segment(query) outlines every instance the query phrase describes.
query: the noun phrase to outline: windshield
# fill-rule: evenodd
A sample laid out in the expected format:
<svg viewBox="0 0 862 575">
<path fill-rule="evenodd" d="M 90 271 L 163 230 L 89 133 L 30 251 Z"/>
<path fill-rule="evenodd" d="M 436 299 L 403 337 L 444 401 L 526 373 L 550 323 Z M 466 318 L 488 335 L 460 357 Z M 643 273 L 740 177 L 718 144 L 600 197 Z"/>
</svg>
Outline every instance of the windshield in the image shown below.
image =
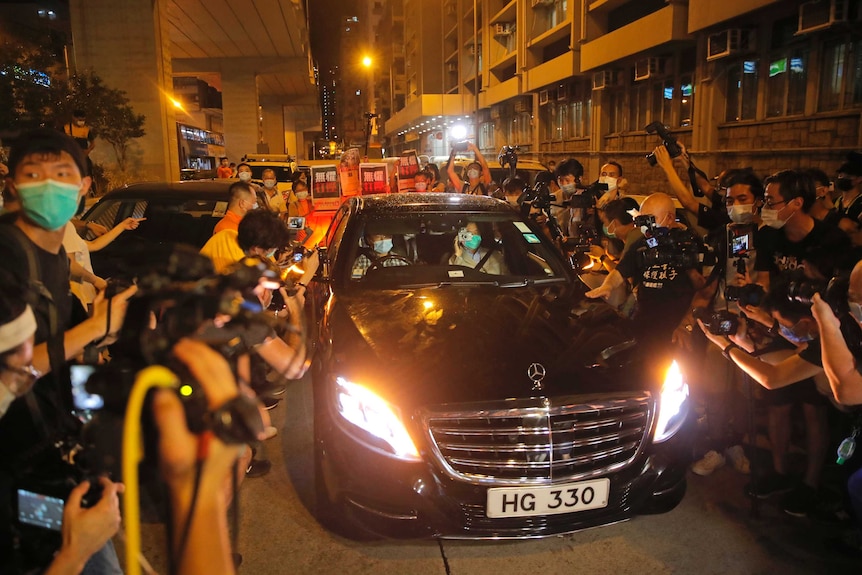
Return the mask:
<svg viewBox="0 0 862 575">
<path fill-rule="evenodd" d="M 541 235 L 541 231 L 524 221 L 515 211 L 507 213 L 428 212 L 367 217 L 358 216 L 340 251 L 340 272 L 344 281 L 353 288 L 397 289 L 460 284 L 497 285 L 501 287 L 521 286 L 529 284 L 567 281 L 568 277 L 562 258 L 550 242 Z"/>
</svg>

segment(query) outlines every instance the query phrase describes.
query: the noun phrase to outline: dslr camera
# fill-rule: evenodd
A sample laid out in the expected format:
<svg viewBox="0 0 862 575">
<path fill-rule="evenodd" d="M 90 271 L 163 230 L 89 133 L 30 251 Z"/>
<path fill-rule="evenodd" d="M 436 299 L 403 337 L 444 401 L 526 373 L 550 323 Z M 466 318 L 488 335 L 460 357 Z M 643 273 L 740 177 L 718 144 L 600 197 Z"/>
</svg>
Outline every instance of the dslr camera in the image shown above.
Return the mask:
<svg viewBox="0 0 862 575">
<path fill-rule="evenodd" d="M 647 133 L 656 134 L 660 137 L 671 158 L 679 157 L 683 152 L 677 141 L 669 132 L 669 128 L 659 121 L 656 121 L 649 124 L 644 128 Z M 654 152 L 645 156 L 649 164 L 652 168 L 657 165 L 657 159 Z"/>
<path fill-rule="evenodd" d="M 737 333 L 739 326 L 739 317 L 728 310 L 721 310 L 710 312 L 704 308 L 697 308 L 693 314 L 694 318 L 700 320 L 711 334 L 716 335 L 728 336 Z"/>
<path fill-rule="evenodd" d="M 469 142 L 465 140 L 466 141 L 454 142 L 451 143 L 451 148 L 454 153 L 460 153 L 467 152 L 469 148 Z"/>
<path fill-rule="evenodd" d="M 755 284 L 747 284 L 743 286 L 734 286 L 728 285 L 725 289 L 725 298 L 729 301 L 736 301 L 740 307 L 747 306 L 759 307 L 762 303 L 766 294 L 762 286 Z"/>
</svg>

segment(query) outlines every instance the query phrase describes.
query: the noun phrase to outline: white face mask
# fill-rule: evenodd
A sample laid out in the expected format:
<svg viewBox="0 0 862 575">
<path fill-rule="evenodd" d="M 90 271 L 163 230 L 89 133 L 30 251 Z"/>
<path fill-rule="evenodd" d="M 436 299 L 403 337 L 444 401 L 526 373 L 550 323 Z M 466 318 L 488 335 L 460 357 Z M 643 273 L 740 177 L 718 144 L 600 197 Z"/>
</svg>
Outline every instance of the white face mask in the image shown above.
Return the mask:
<svg viewBox="0 0 862 575">
<path fill-rule="evenodd" d="M 736 204 L 727 208 L 727 212 L 730 219 L 737 224 L 748 224 L 753 220 L 754 214 L 753 212 L 754 204 Z"/>
<path fill-rule="evenodd" d="M 308 191 L 300 191 L 295 193 L 296 198 L 299 200 L 303 200 L 307 199 L 308 195 Z"/>
<path fill-rule="evenodd" d="M 848 302 L 849 310 L 850 315 L 856 320 L 856 322 L 862 325 L 862 304 L 854 302 Z"/>
<path fill-rule="evenodd" d="M 781 229 L 785 225 L 787 220 L 783 220 L 778 218 L 778 214 L 779 210 L 772 209 L 766 208 L 761 209 L 761 218 L 764 224 L 772 228 L 777 229 Z"/>
<path fill-rule="evenodd" d="M 252 176 L 253 175 L 249 172 L 239 172 L 238 177 L 241 181 L 246 182 L 250 181 Z"/>
<path fill-rule="evenodd" d="M 416 182 L 415 185 L 415 190 L 418 192 L 422 192 L 426 191 L 427 187 L 427 183 L 425 182 Z"/>
<path fill-rule="evenodd" d="M 608 187 L 608 192 L 614 191 L 617 187 L 617 178 L 609 176 L 603 176 L 599 178 L 599 183 L 606 184 Z"/>
<path fill-rule="evenodd" d="M 477 170 L 473 169 L 469 170 L 468 170 L 467 174 L 469 179 L 475 179 L 479 178 L 480 174 L 481 173 Z"/>
<path fill-rule="evenodd" d="M 259 207 L 258 203 L 256 202 L 252 204 L 252 210 L 257 210 Z"/>
<path fill-rule="evenodd" d="M 85 120 L 78 120 L 75 122 L 78 127 L 82 127 L 85 126 Z"/>
<path fill-rule="evenodd" d="M 267 179 L 263 181 L 264 187 L 267 189 L 273 189 L 276 185 L 276 180 L 272 179 Z"/>
</svg>

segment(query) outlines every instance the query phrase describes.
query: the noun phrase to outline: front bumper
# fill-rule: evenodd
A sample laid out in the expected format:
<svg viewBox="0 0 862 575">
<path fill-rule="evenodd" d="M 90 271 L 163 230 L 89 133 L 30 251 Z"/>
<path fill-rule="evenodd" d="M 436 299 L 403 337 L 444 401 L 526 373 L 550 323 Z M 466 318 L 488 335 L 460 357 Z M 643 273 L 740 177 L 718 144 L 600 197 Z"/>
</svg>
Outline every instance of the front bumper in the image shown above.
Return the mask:
<svg viewBox="0 0 862 575">
<path fill-rule="evenodd" d="M 519 539 L 557 535 L 621 521 L 643 513 L 659 513 L 671 510 L 681 501 L 686 489 L 685 476 L 690 460 L 694 419 L 689 411 L 681 429 L 671 438 L 660 444 L 650 444 L 629 466 L 603 476 L 610 480 L 609 504 L 604 508 L 557 515 L 509 518 L 488 518 L 485 513 L 487 486 L 454 479 L 437 468 L 433 461 L 406 462 L 374 451 L 325 416 L 317 424 L 317 451 L 323 483 L 331 501 L 337 504 L 362 528 L 375 534 L 391 538 L 438 537 L 460 539 Z"/>
</svg>

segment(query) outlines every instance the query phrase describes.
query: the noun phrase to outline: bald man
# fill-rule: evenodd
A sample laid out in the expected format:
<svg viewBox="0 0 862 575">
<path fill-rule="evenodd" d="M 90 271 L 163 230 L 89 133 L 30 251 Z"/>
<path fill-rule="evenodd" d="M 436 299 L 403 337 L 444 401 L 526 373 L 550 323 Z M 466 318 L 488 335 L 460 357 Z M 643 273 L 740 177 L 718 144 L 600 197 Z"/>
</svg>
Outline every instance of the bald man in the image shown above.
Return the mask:
<svg viewBox="0 0 862 575">
<path fill-rule="evenodd" d="M 649 248 L 646 237 L 638 240 L 625 254 L 614 271 L 610 273 L 602 285 L 586 294 L 590 298 L 607 297 L 615 287 L 622 285 L 626 279 L 638 286 L 638 309 L 633 318 L 638 339 L 657 354 L 666 355 L 672 342 L 688 341 L 691 332 L 688 314 L 698 293 L 707 284 L 700 271 L 671 263 L 654 263 L 651 258 L 655 256 L 655 248 Z M 654 215 L 656 228 L 679 229 L 676 233 L 696 242 L 696 237 L 681 224 L 675 221 L 675 207 L 671 197 L 663 193 L 654 193 L 646 198 L 641 205 L 640 215 Z M 660 256 L 664 251 L 673 248 L 658 248 Z"/>
</svg>

